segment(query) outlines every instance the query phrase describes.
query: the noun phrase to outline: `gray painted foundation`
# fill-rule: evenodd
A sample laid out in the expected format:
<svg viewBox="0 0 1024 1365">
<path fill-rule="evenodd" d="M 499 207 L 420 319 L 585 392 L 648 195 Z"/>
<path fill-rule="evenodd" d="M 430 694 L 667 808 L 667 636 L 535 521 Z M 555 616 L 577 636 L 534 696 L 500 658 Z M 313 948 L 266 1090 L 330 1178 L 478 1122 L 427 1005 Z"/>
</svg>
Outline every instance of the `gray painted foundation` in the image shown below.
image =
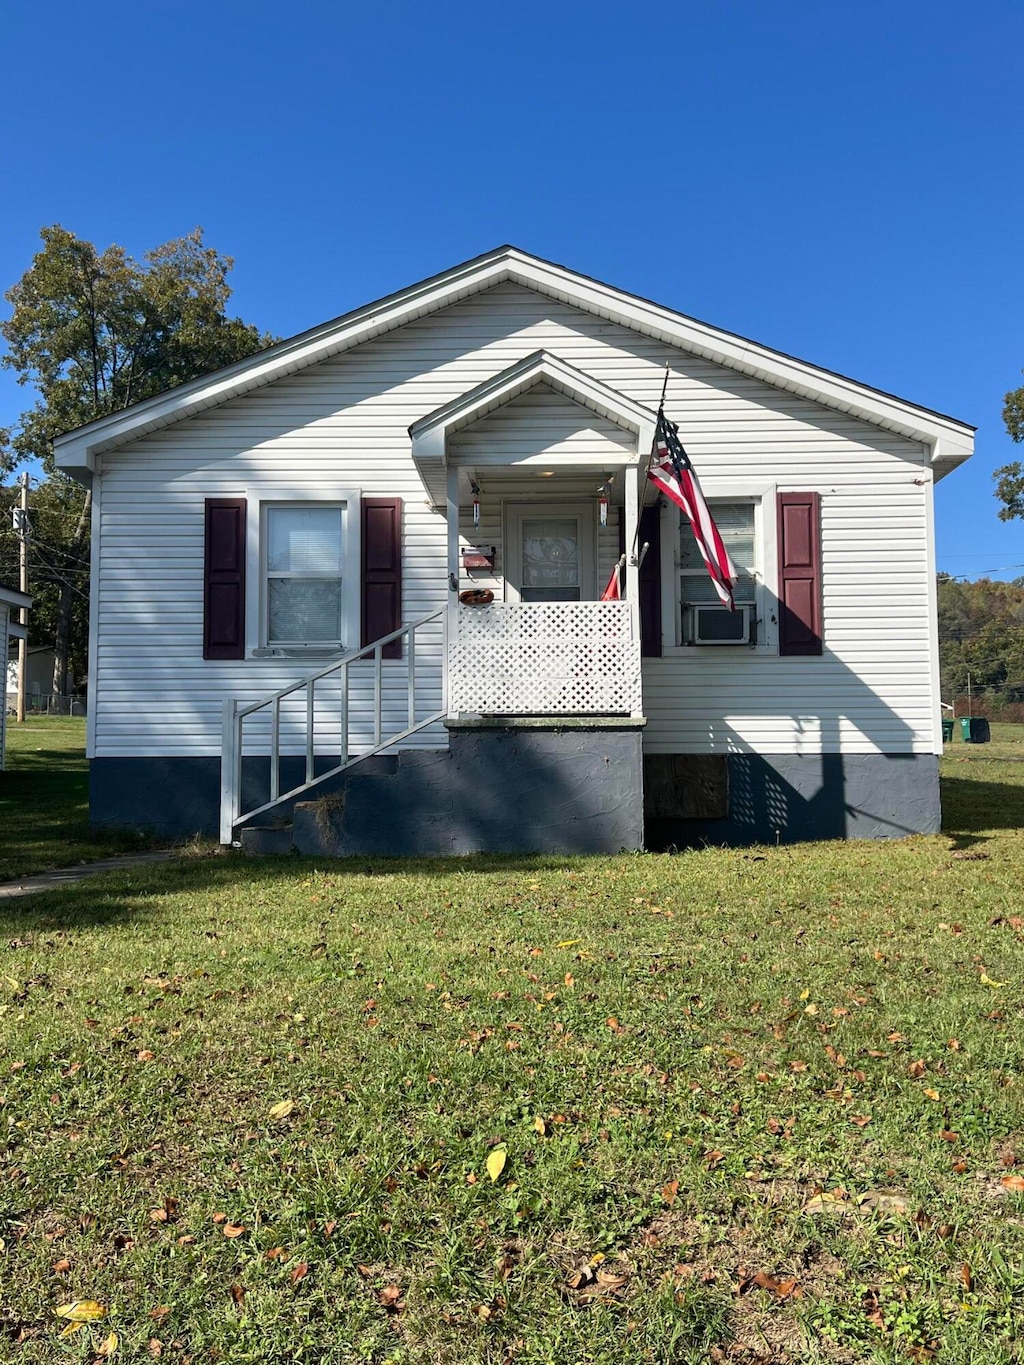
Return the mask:
<svg viewBox="0 0 1024 1365">
<path fill-rule="evenodd" d="M 449 750 L 401 752 L 372 758 L 316 790 L 316 799 L 274 812 L 274 829 L 246 834 L 246 845 L 259 850 L 335 854 L 462 854 L 474 852 L 607 853 L 627 849 L 751 844 L 837 838 L 890 838 L 939 831 L 938 757 L 931 755 L 729 755 L 726 761 L 727 814 L 720 818 L 675 818 L 663 808 L 643 822 L 642 722 L 589 720 L 585 722 L 451 722 Z M 94 759 L 90 766 L 90 810 L 94 825 L 148 828 L 164 836 L 217 835 L 220 761 L 215 758 L 139 758 Z M 267 798 L 268 761 L 248 757 L 243 764 L 243 793 L 248 806 Z M 301 780 L 302 758 L 282 776 L 283 784 Z"/>
<path fill-rule="evenodd" d="M 853 838 L 883 839 L 938 832 L 941 826 L 938 761 L 937 755 L 770 755 L 741 754 L 727 756 L 728 816 L 718 819 L 667 818 L 662 812 L 646 821 L 646 847 L 656 850 L 711 844 L 738 846 L 750 844 Z"/>
</svg>

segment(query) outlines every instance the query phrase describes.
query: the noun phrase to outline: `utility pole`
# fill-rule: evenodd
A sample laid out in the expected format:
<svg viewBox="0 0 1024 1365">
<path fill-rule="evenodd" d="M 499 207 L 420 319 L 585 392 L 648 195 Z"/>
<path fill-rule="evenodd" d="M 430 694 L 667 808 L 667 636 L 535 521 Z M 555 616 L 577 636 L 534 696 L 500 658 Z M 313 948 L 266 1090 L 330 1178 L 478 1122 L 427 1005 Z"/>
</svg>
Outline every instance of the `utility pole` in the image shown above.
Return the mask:
<svg viewBox="0 0 1024 1365">
<path fill-rule="evenodd" d="M 21 477 L 21 491 L 20 506 L 16 513 L 17 519 L 17 528 L 20 545 L 20 592 L 28 594 L 28 549 L 29 527 L 28 509 L 29 505 L 29 473 L 24 471 Z M 27 660 L 27 640 L 23 634 L 18 643 L 18 679 L 16 721 L 22 724 L 25 719 L 25 703 Z M 27 625 L 27 611 L 23 606 L 20 610 L 20 622 L 23 626 Z"/>
</svg>

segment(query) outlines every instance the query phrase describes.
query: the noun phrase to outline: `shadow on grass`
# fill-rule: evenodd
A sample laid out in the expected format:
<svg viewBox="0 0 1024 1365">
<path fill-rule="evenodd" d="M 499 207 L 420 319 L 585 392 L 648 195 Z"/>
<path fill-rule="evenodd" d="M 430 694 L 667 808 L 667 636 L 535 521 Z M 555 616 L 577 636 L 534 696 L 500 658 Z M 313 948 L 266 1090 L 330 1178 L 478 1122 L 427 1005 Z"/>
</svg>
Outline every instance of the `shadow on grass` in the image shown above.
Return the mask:
<svg viewBox="0 0 1024 1365">
<path fill-rule="evenodd" d="M 100 874 L 47 891 L 0 902 L 0 938 L 24 933 L 84 929 L 98 926 L 131 927 L 160 914 L 159 899 L 166 895 L 187 895 L 221 888 L 237 893 L 240 888 L 256 888 L 286 881 L 293 883 L 315 873 L 342 878 L 454 878 L 469 874 L 507 875 L 518 872 L 562 871 L 579 860 L 574 856 L 477 854 L 464 857 L 411 858 L 355 857 L 340 859 L 311 859 L 293 856 L 255 858 L 233 855 L 186 856 L 172 862 L 143 864 L 120 872 Z M 358 895 L 358 882 L 350 881 L 338 888 L 339 898 Z"/>
<path fill-rule="evenodd" d="M 978 833 L 1024 828 L 1024 787 L 1013 781 L 985 781 L 966 776 L 950 777 L 944 776 L 941 780 L 942 822 L 944 832 L 956 837 L 962 837 L 965 844 L 980 841 L 967 837 Z"/>
</svg>

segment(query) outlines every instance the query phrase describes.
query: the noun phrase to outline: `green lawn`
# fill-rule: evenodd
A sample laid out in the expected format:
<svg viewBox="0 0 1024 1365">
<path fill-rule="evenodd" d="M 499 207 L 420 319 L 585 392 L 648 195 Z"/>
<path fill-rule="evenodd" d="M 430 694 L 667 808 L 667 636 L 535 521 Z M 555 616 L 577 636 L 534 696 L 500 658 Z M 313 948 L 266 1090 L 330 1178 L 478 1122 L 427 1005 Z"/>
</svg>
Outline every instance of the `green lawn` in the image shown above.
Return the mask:
<svg viewBox="0 0 1024 1365">
<path fill-rule="evenodd" d="M 85 757 L 85 719 L 31 715 L 20 725 L 9 719 L 7 729 L 7 771 L 0 773 L 0 880 L 94 860 L 150 846 L 144 838 L 128 831 L 97 836 L 90 832 L 88 817 L 88 772 Z"/>
<path fill-rule="evenodd" d="M 115 1360 L 548 1363 L 831 1360 L 989 1362 L 1019 1360 L 1024 1290 L 1024 1126 L 1020 1101 L 1024 991 L 1024 744 L 1008 728 L 991 747 L 952 745 L 945 763 L 949 835 L 900 841 L 593 859 L 481 859 L 408 863 L 199 858 L 102 878 L 0 909 L 0 1360 L 93 1361 L 116 1334 Z M 68 1338 L 56 1308 L 93 1299 L 110 1311 Z"/>
</svg>

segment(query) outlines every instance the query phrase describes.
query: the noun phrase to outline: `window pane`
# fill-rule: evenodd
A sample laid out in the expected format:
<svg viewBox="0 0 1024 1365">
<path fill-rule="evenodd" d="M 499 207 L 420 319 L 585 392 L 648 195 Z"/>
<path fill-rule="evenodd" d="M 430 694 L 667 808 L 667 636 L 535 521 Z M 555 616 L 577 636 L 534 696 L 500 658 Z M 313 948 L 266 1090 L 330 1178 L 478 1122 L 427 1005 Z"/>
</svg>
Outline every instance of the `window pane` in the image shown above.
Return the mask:
<svg viewBox="0 0 1024 1365">
<path fill-rule="evenodd" d="M 342 638 L 341 617 L 342 587 L 340 579 L 270 579 L 268 581 L 269 643 L 339 643 Z"/>
<path fill-rule="evenodd" d="M 709 507 L 724 544 L 737 570 L 751 572 L 756 568 L 755 559 L 754 506 L 750 503 L 710 503 Z M 681 513 L 680 518 L 680 567 L 684 569 L 703 569 L 703 562 L 689 523 Z"/>
<path fill-rule="evenodd" d="M 524 518 L 522 522 L 522 584 L 524 600 L 541 600 L 526 596 L 528 589 L 576 589 L 575 593 L 566 593 L 566 599 L 578 599 L 579 579 L 579 558 L 577 518 Z M 557 596 L 542 600 L 560 600 Z"/>
<path fill-rule="evenodd" d="M 340 508 L 282 506 L 269 508 L 267 512 L 267 568 L 269 572 L 288 573 L 340 573 L 342 566 L 342 516 Z"/>
</svg>

